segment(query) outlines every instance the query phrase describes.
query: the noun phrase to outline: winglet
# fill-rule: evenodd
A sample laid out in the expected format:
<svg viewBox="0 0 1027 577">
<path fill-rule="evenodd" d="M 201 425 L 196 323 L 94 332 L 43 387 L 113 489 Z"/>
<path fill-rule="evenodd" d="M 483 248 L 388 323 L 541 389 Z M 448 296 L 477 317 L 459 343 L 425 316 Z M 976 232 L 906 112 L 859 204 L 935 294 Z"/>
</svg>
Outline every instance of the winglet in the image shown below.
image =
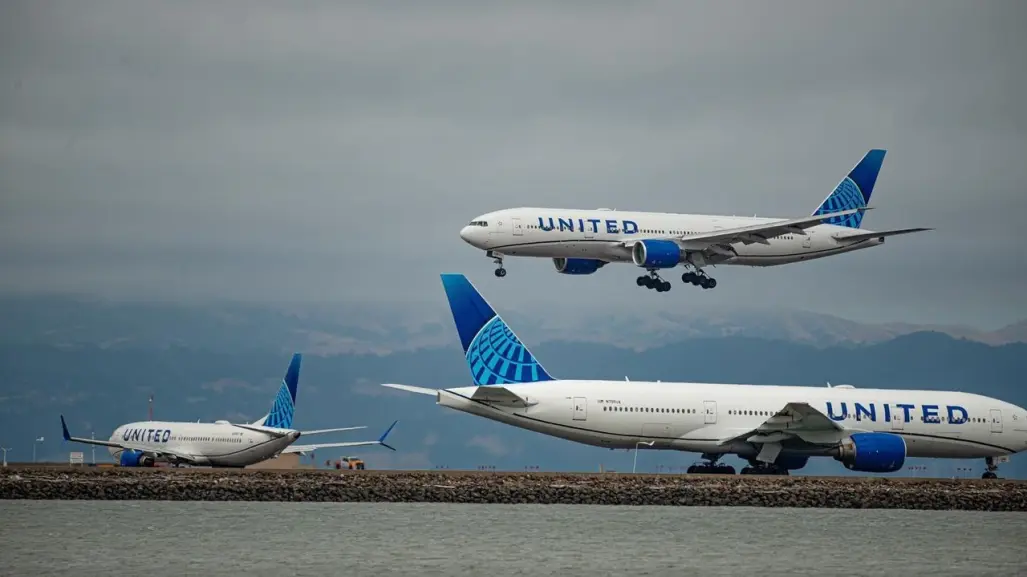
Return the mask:
<svg viewBox="0 0 1027 577">
<path fill-rule="evenodd" d="M 387 430 L 380 436 L 377 443 L 391 450 L 396 451 L 396 449 L 384 442 L 389 433 L 391 432 L 398 422 L 398 420 L 393 422 Z"/>
<path fill-rule="evenodd" d="M 66 441 L 70 441 L 71 437 L 63 415 L 60 416 L 61 422 L 63 439 Z"/>
</svg>

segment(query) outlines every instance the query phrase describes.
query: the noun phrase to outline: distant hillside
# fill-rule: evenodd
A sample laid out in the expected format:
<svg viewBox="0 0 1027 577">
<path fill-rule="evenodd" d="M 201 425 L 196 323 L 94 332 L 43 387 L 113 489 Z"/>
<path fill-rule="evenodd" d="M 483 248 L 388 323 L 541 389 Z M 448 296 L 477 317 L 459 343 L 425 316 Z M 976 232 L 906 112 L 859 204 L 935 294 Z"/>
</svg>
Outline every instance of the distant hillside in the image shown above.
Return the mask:
<svg viewBox="0 0 1027 577">
<path fill-rule="evenodd" d="M 61 442 L 58 415 L 64 413 L 71 427 L 84 435 L 107 436 L 118 423 L 146 417 L 148 394 L 155 394 L 156 417 L 181 420 L 255 419 L 267 411 L 288 362 L 288 354 L 244 349 L 177 347 L 123 349 L 90 345 L 70 347 L 37 343 L 0 345 L 0 445 L 16 447 L 11 457 L 26 458 L 31 454 L 33 437 L 44 436 L 39 455 L 64 459 L 71 448 Z M 1027 406 L 1022 374 L 1027 374 L 1027 344 L 992 346 L 925 331 L 874 344 L 825 347 L 738 336 L 681 341 L 640 351 L 587 342 L 551 342 L 531 347 L 551 373 L 563 377 L 669 380 L 824 386 L 825 381 L 859 387 L 959 389 L 993 396 Z M 436 406 L 432 399 L 380 387 L 382 381 L 431 386 L 467 385 L 468 372 L 457 344 L 384 354 L 306 355 L 297 404 L 297 425 L 306 428 L 364 425 L 369 429 L 331 436 L 338 440 L 373 439 L 394 419 L 401 419 L 393 438 L 397 454 L 374 448 L 356 451 L 374 467 L 422 468 L 442 465 L 457 469 L 491 465 L 512 470 L 535 464 L 547 469 L 595 470 L 600 466 L 629 471 L 631 453 L 590 448 L 493 423 Z M 699 456 L 675 453 L 641 454 L 638 461 L 641 470 L 654 470 L 657 465 L 685 467 Z M 980 466 L 980 462 L 926 462 L 936 474 L 952 474 L 957 466 Z M 820 460 L 807 471 L 842 475 L 845 471 L 831 460 Z M 1007 476 L 1027 477 L 1027 463 L 1018 457 L 1003 470 Z M 339 457 L 339 451 L 324 451 L 317 459 Z"/>
<path fill-rule="evenodd" d="M 269 306 L 234 304 L 182 305 L 162 303 L 115 303 L 93 300 L 53 298 L 0 298 L 0 344 L 36 344 L 62 346 L 94 345 L 117 349 L 180 347 L 220 351 L 259 350 L 279 352 L 298 350 L 316 354 L 386 353 L 452 345 L 457 337 L 444 298 L 430 304 Z M 1027 341 L 1027 320 L 991 332 L 962 327 L 904 324 L 864 324 L 828 315 L 800 311 L 754 310 L 667 312 L 656 315 L 621 309 L 596 314 L 554 306 L 551 310 L 500 310 L 529 344 L 547 341 L 594 342 L 638 350 L 662 346 L 683 340 L 740 336 L 826 346 L 877 343 L 915 332 L 932 331 L 993 345 Z"/>
</svg>

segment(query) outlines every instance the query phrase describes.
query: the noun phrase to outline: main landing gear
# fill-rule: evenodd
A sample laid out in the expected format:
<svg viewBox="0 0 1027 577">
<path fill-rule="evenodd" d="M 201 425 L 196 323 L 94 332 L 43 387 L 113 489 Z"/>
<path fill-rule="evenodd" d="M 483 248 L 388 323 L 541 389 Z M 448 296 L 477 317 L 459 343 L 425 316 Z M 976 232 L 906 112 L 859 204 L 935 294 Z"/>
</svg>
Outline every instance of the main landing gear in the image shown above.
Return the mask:
<svg viewBox="0 0 1027 577">
<path fill-rule="evenodd" d="M 660 277 L 657 273 L 655 269 L 649 269 L 649 274 L 637 277 L 636 282 L 637 286 L 643 286 L 649 289 L 654 289 L 658 292 L 668 292 L 671 288 L 671 284 Z"/>
<path fill-rule="evenodd" d="M 718 463 L 719 458 L 723 455 L 716 454 L 714 455 L 704 453 L 701 458 L 705 460 L 705 463 L 695 464 L 687 468 L 687 474 L 718 474 L 735 475 L 735 470 L 732 466 Z"/>
<path fill-rule="evenodd" d="M 486 256 L 493 259 L 493 262 L 497 265 L 497 269 L 494 272 L 495 276 L 499 278 L 505 277 L 507 272 L 503 265 L 503 257 L 499 254 L 492 251 L 487 251 Z"/>
<path fill-rule="evenodd" d="M 705 272 L 699 269 L 695 272 L 689 271 L 682 274 L 681 279 L 684 283 L 702 287 L 704 289 L 711 289 L 716 287 L 717 281 L 713 278 L 707 276 Z"/>
<path fill-rule="evenodd" d="M 998 464 L 994 457 L 986 457 L 986 466 L 987 470 L 982 474 L 982 479 L 998 479 L 997 474 Z"/>
<path fill-rule="evenodd" d="M 769 464 L 756 461 L 750 461 L 750 466 L 745 467 L 740 471 L 740 475 L 789 475 L 789 471 L 772 464 Z"/>
</svg>

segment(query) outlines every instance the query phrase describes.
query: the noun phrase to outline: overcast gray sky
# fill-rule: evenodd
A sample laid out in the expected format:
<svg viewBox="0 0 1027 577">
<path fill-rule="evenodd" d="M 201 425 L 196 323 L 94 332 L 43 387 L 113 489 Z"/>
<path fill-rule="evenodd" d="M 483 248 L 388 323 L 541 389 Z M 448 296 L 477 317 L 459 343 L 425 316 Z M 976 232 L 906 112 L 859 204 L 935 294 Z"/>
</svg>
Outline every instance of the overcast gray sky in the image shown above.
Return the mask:
<svg viewBox="0 0 1027 577">
<path fill-rule="evenodd" d="M 784 2 L 364 2 L 6 0 L 0 8 L 0 291 L 76 291 L 135 298 L 442 302 L 438 272 L 466 272 L 496 305 L 604 303 L 608 307 L 719 309 L 737 303 L 803 308 L 863 320 L 962 322 L 988 327 L 1027 316 L 1027 261 L 1022 224 L 1027 211 L 1027 39 L 1027 5 L 1020 1 Z M 635 287 L 633 267 L 608 267 L 592 277 L 563 277 L 546 260 L 510 260 L 505 280 L 492 277 L 493 264 L 458 238 L 460 227 L 479 213 L 522 204 L 793 217 L 809 214 L 868 148 L 889 149 L 864 227 L 932 226 L 938 230 L 890 240 L 886 246 L 816 262 L 766 269 L 719 267 L 717 289 L 707 292 L 679 283 L 665 295 Z"/>
</svg>

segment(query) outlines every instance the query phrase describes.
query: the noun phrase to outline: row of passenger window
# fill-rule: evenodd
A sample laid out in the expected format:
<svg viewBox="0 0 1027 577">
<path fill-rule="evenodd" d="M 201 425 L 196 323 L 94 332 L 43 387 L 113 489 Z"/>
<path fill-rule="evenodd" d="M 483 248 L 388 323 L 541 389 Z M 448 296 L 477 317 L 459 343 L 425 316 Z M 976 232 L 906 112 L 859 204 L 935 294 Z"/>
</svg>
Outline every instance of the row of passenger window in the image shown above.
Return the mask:
<svg viewBox="0 0 1027 577">
<path fill-rule="evenodd" d="M 172 436 L 171 440 L 187 442 L 209 442 L 232 443 L 242 443 L 242 437 L 227 438 L 213 437 L 202 437 L 180 436 Z"/>
<path fill-rule="evenodd" d="M 694 414 L 697 410 L 693 409 L 673 408 L 631 407 L 603 405 L 603 411 L 622 412 L 635 412 L 658 413 Z"/>
</svg>

